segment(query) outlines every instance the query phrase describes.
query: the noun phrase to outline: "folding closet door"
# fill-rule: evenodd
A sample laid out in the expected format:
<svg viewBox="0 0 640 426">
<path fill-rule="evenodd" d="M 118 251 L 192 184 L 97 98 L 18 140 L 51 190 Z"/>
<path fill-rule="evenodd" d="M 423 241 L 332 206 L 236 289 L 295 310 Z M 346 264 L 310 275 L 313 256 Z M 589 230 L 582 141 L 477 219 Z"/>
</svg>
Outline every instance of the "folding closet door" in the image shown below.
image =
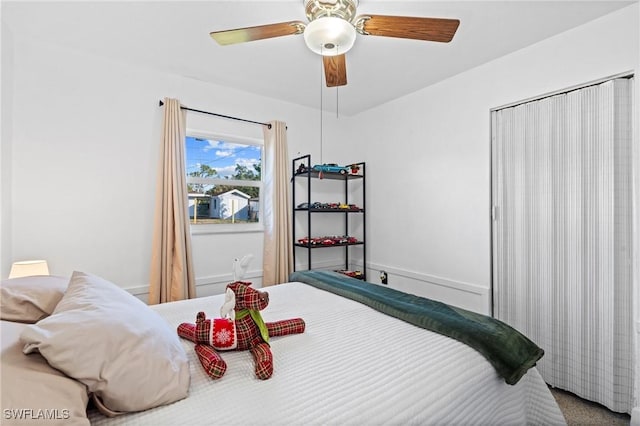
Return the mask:
<svg viewBox="0 0 640 426">
<path fill-rule="evenodd" d="M 494 210 L 493 233 L 493 287 L 495 316 L 527 335 L 545 350 L 545 355 L 537 365 L 546 383 L 600 403 L 617 412 L 630 412 L 633 407 L 634 343 L 633 235 L 632 138 L 632 78 L 620 78 L 521 104 L 492 111 L 492 201 Z"/>
</svg>

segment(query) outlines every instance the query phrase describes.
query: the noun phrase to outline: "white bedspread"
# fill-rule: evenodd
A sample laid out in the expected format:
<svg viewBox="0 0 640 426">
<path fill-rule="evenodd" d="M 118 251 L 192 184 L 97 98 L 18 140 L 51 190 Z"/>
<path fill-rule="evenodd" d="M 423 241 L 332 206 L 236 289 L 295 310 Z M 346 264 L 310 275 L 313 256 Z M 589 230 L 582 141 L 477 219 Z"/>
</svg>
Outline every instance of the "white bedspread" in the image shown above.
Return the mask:
<svg viewBox="0 0 640 426">
<path fill-rule="evenodd" d="M 541 425 L 564 424 L 564 419 L 553 397 L 534 367 L 514 386 L 507 385 L 481 355 L 464 344 L 385 315 L 358 303 L 301 283 L 289 283 L 265 289 L 270 293 L 270 304 L 263 312 L 264 321 L 301 317 L 307 322 L 305 334 L 272 338 L 270 343 L 274 356 L 274 372 L 271 379 L 262 381 L 255 378 L 251 354 L 247 351 L 221 353 L 229 368 L 221 379 L 213 380 L 206 376 L 193 350 L 193 344 L 185 340 L 184 345 L 190 355 L 192 381 L 189 397 L 172 405 L 109 419 L 92 410 L 89 417 L 93 425 L 133 424 L 170 425 L 293 424 L 297 425 L 324 424 L 516 425 L 535 424 Z M 225 299 L 221 295 L 155 306 L 156 310 L 174 327 L 183 322 L 194 322 L 196 313 L 201 310 L 214 317 Z"/>
</svg>

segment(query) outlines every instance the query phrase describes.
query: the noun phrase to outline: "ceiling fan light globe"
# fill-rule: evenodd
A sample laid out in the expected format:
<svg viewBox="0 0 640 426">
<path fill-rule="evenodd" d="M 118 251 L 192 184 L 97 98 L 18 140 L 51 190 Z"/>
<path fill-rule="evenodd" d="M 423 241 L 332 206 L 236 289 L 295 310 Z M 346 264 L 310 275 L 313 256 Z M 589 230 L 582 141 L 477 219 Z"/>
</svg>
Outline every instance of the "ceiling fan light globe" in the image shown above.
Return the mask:
<svg viewBox="0 0 640 426">
<path fill-rule="evenodd" d="M 352 48 L 356 38 L 356 30 L 351 23 L 343 19 L 336 17 L 322 17 L 310 22 L 305 28 L 304 35 L 305 42 L 310 50 L 318 54 L 325 56 L 334 56 L 343 54 Z"/>
</svg>

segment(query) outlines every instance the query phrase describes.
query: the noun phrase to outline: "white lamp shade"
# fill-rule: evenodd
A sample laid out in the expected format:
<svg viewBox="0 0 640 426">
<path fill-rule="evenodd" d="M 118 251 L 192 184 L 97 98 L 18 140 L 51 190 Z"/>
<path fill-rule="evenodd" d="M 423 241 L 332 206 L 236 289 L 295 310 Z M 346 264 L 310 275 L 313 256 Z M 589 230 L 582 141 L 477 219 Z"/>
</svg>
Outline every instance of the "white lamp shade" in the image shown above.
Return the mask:
<svg viewBox="0 0 640 426">
<path fill-rule="evenodd" d="M 336 17 L 321 17 L 310 22 L 306 27 L 304 33 L 304 39 L 309 49 L 318 54 L 325 56 L 334 56 L 345 53 L 352 48 L 356 38 L 356 31 L 353 25 L 346 20 Z"/>
<path fill-rule="evenodd" d="M 48 265 L 46 260 L 31 260 L 27 261 L 13 262 L 9 277 L 10 278 L 15 278 L 27 276 L 42 275 L 49 275 Z"/>
</svg>

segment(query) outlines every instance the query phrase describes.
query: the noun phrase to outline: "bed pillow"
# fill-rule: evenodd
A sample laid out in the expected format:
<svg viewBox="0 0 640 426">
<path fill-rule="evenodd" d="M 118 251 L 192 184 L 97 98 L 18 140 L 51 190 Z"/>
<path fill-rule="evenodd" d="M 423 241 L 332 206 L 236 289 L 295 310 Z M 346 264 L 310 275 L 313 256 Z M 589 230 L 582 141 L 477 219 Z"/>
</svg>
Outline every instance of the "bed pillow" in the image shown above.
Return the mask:
<svg viewBox="0 0 640 426">
<path fill-rule="evenodd" d="M 23 346 L 19 339 L 20 334 L 27 325 L 8 321 L 0 321 L 0 332 L 2 363 L 0 371 L 0 386 L 2 417 L 1 423 L 23 425 L 39 424 L 68 426 L 77 425 L 89 426 L 89 421 L 86 414 L 88 398 L 86 386 L 49 366 L 46 360 L 39 354 L 24 355 L 22 351 Z"/>
<path fill-rule="evenodd" d="M 110 412 L 130 412 L 143 410 L 177 401 L 187 396 L 190 383 L 190 376 L 188 358 L 175 332 L 164 319 L 142 302 L 124 290 L 106 280 L 90 274 L 74 271 L 68 289 L 51 316 L 25 328 L 21 335 L 25 355 L 38 350 L 51 366 L 84 383 Z"/>
<path fill-rule="evenodd" d="M 69 282 L 69 278 L 56 276 L 28 276 L 3 280 L 0 284 L 0 319 L 4 320 L 30 323 L 34 323 L 51 314 L 63 296 Z"/>
</svg>

